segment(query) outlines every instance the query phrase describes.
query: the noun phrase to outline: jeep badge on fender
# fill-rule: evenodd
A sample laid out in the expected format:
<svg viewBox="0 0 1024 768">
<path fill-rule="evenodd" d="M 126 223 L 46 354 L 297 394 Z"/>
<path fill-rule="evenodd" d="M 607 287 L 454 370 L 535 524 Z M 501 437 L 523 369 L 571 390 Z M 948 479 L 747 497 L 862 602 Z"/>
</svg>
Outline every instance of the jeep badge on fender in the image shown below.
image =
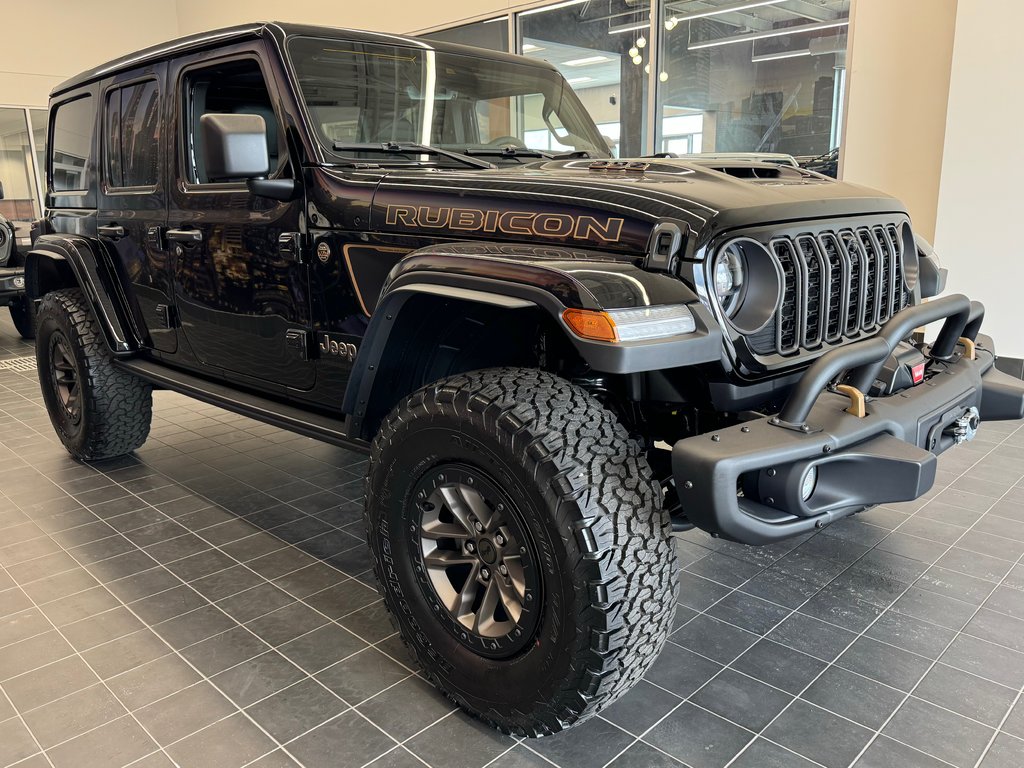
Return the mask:
<svg viewBox="0 0 1024 768">
<path fill-rule="evenodd" d="M 973 438 L 981 420 L 1024 418 L 1024 383 L 995 369 L 994 341 L 980 333 L 984 308 L 961 295 L 943 296 L 945 273 L 895 198 L 794 167 L 733 158 L 612 158 L 600 130 L 558 70 L 546 62 L 434 41 L 302 25 L 261 22 L 194 36 L 134 54 L 73 77 L 51 93 L 49 136 L 82 137 L 75 190 L 49 189 L 46 225 L 27 256 L 30 302 L 38 299 L 37 360 L 42 394 L 56 433 L 74 458 L 104 460 L 137 450 L 149 436 L 154 385 L 368 455 L 363 529 L 383 605 L 427 678 L 466 711 L 509 734 L 542 737 L 603 712 L 650 672 L 673 626 L 678 568 L 673 530 L 701 529 L 728 541 L 758 545 L 806 535 L 879 504 L 920 498 L 933 487 L 937 455 Z M 116 157 L 150 153 L 130 166 L 107 163 L 108 149 Z M 914 339 L 915 328 L 935 324 L 930 345 Z M 67 162 L 50 141 L 47 168 Z M 123 105 L 120 120 L 103 119 L 109 102 Z M 131 196 L 152 188 L 143 207 Z"/>
</svg>

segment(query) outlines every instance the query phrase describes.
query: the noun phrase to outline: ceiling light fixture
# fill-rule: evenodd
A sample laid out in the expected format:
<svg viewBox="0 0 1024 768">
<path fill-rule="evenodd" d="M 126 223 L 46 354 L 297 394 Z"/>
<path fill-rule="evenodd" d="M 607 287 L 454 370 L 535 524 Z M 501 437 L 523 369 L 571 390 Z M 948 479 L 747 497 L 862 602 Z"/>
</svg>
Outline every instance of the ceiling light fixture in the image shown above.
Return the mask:
<svg viewBox="0 0 1024 768">
<path fill-rule="evenodd" d="M 688 45 L 688 50 L 696 50 L 726 45 L 797 34 L 807 33 L 821 30 L 849 26 L 849 19 L 835 22 L 825 22 L 785 28 L 768 32 L 762 32 L 725 38 L 694 44 Z"/>
<path fill-rule="evenodd" d="M 582 76 L 580 77 L 571 78 L 566 81 L 570 85 L 586 82 L 593 80 L 593 78 L 588 76 Z"/>
<path fill-rule="evenodd" d="M 568 61 L 562 63 L 566 66 L 575 67 L 611 61 L 611 58 L 603 55 L 592 56 Z"/>
<path fill-rule="evenodd" d="M 784 59 L 809 56 L 812 54 L 809 49 L 788 52 L 756 55 L 752 56 L 751 63 L 756 63 Z"/>
<path fill-rule="evenodd" d="M 642 23 L 629 25 L 620 27 L 611 28 L 607 29 L 610 34 L 614 34 L 638 31 L 639 30 L 645 30 L 649 28 L 649 22 L 644 22 Z"/>
<path fill-rule="evenodd" d="M 722 6 L 706 11 L 699 12 L 680 17 L 671 17 L 677 22 L 689 21 L 704 18 L 735 12 L 740 12 L 759 7 L 778 4 L 786 0 L 757 0 L 753 2 L 744 2 L 726 6 Z"/>
<path fill-rule="evenodd" d="M 562 2 L 537 8 L 521 11 L 518 15 L 525 16 L 535 14 L 570 6 L 581 4 L 585 2 L 589 2 L 589 0 L 568 0 Z"/>
<path fill-rule="evenodd" d="M 522 53 L 530 53 L 545 50 L 545 48 L 535 45 L 531 43 L 524 43 L 522 46 Z"/>
</svg>

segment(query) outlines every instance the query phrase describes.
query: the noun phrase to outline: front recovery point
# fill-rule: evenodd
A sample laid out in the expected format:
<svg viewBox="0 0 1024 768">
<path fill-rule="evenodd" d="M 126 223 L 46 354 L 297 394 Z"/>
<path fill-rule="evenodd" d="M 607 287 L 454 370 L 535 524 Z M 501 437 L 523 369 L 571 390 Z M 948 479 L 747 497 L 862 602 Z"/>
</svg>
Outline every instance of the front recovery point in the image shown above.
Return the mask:
<svg viewBox="0 0 1024 768">
<path fill-rule="evenodd" d="M 682 509 L 691 523 L 718 536 L 749 544 L 765 544 L 804 533 L 874 505 L 915 499 L 930 490 L 935 478 L 937 454 L 974 436 L 979 420 L 1024 419 L 1024 383 L 997 370 L 991 340 L 979 334 L 984 308 L 958 294 L 906 309 L 895 315 L 876 336 L 826 353 L 812 364 L 794 387 L 783 409 L 777 414 L 677 442 L 672 449 L 673 473 Z M 887 361 L 915 328 L 942 320 L 943 326 L 933 345 L 922 349 L 928 362 L 921 383 L 884 396 L 868 397 Z"/>
</svg>

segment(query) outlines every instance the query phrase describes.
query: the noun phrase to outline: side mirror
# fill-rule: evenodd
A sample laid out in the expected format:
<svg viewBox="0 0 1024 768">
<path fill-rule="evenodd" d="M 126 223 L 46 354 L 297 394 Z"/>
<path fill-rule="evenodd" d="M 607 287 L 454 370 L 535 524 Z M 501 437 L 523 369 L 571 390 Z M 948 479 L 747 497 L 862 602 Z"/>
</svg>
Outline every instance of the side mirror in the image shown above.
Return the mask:
<svg viewBox="0 0 1024 768">
<path fill-rule="evenodd" d="M 4 193 L 3 186 L 2 182 L 0 182 L 0 200 L 4 200 Z"/>
<path fill-rule="evenodd" d="M 252 114 L 211 114 L 202 115 L 200 119 L 200 130 L 202 146 L 202 157 L 207 181 L 224 181 L 265 177 L 269 172 L 269 159 L 267 147 L 267 130 L 263 116 Z"/>
</svg>

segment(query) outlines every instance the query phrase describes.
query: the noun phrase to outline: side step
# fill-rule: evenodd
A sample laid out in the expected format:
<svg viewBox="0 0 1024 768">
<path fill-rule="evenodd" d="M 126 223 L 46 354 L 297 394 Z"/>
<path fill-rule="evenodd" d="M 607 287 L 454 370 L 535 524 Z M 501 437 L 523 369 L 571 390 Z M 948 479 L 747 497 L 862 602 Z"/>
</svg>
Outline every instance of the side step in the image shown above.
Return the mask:
<svg viewBox="0 0 1024 768">
<path fill-rule="evenodd" d="M 242 391 L 146 360 L 134 359 L 115 359 L 116 366 L 155 385 L 263 422 L 357 452 L 369 453 L 369 442 L 348 437 L 345 420 L 322 415 L 257 395 Z"/>
</svg>

